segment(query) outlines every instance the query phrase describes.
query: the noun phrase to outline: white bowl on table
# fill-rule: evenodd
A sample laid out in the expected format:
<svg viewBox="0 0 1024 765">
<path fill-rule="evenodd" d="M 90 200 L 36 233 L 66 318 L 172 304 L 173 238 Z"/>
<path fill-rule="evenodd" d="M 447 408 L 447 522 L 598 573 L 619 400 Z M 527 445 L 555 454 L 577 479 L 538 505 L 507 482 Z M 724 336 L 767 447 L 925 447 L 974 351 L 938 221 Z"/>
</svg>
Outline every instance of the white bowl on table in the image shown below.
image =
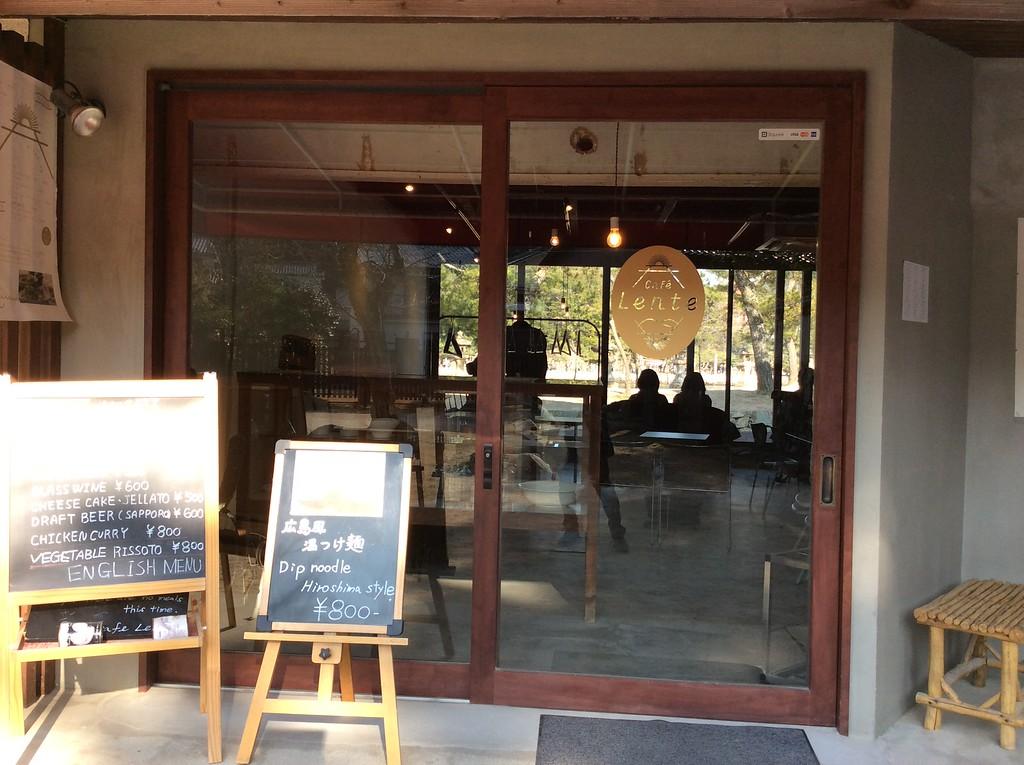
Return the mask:
<svg viewBox="0 0 1024 765">
<path fill-rule="evenodd" d="M 576 500 L 578 492 L 582 487 L 574 482 L 555 480 L 535 480 L 522 482 L 518 485 L 528 503 L 542 507 L 567 507 L 573 504 Z"/>
<path fill-rule="evenodd" d="M 396 418 L 374 418 L 369 424 L 369 435 L 371 439 L 383 441 L 391 438 L 393 433 L 400 421 Z"/>
</svg>

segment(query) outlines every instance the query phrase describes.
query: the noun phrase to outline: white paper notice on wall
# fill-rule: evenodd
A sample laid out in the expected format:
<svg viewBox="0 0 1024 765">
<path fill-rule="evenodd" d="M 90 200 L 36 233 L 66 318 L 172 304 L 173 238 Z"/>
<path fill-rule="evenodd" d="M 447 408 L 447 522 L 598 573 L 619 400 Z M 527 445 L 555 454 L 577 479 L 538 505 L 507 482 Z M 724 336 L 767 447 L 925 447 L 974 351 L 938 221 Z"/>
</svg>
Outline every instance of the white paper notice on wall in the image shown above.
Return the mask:
<svg viewBox="0 0 1024 765">
<path fill-rule="evenodd" d="M 1017 264 L 1016 287 L 1015 360 L 1014 393 L 1014 417 L 1019 418 L 1024 418 L 1024 218 L 1018 218 Z"/>
<path fill-rule="evenodd" d="M 0 62 L 0 320 L 21 321 L 70 321 L 62 299 L 57 271 L 57 115 L 55 106 L 50 102 L 50 86 Z"/>
<path fill-rule="evenodd" d="M 909 261 L 903 261 L 903 289 L 902 320 L 921 323 L 928 323 L 929 301 L 929 267 Z"/>
</svg>

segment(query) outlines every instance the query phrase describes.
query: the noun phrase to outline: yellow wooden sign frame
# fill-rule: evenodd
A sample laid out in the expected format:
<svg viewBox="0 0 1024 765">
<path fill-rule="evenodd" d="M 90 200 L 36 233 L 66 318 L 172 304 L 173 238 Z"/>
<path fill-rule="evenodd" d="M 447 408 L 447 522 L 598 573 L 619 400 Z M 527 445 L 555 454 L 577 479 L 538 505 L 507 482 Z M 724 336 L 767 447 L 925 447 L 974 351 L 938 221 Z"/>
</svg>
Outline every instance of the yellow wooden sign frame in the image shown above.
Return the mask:
<svg viewBox="0 0 1024 765">
<path fill-rule="evenodd" d="M 21 665 L 26 662 L 200 648 L 200 711 L 207 716 L 208 758 L 211 763 L 221 762 L 220 647 L 218 449 L 217 378 L 209 372 L 200 380 L 172 380 L 12 383 L 8 375 L 0 375 L 0 420 L 10 423 L 9 411 L 20 399 L 121 398 L 203 398 L 209 431 L 195 434 L 197 447 L 204 451 L 205 541 L 205 576 L 197 578 L 16 592 L 10 591 L 10 525 L 11 451 L 15 446 L 10 437 L 0 438 L 0 592 L 5 596 L 0 612 L 0 633 L 4 642 L 0 649 L 0 695 L 4 700 L 10 734 L 20 736 L 25 732 Z M 199 606 L 196 616 L 197 636 L 166 640 L 128 639 L 75 647 L 24 648 L 24 634 L 30 609 L 33 605 L 177 593 L 197 593 Z"/>
</svg>

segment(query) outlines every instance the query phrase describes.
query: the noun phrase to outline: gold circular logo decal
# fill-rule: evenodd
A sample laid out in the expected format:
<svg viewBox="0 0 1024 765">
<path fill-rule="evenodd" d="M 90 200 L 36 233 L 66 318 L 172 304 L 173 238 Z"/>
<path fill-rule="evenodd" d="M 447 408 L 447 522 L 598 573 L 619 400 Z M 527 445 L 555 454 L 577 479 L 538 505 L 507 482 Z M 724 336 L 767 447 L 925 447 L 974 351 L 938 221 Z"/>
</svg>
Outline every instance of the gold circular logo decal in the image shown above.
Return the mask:
<svg viewBox="0 0 1024 765">
<path fill-rule="evenodd" d="M 41 234 L 41 239 L 44 246 L 49 246 L 52 240 L 52 235 L 49 227 L 43 227 Z"/>
<path fill-rule="evenodd" d="M 611 295 L 611 307 L 618 334 L 630 349 L 646 358 L 669 359 L 684 350 L 697 334 L 705 313 L 705 297 L 703 285 L 696 267 L 681 251 L 665 246 L 650 246 L 637 251 L 623 265 L 616 276 Z"/>
</svg>

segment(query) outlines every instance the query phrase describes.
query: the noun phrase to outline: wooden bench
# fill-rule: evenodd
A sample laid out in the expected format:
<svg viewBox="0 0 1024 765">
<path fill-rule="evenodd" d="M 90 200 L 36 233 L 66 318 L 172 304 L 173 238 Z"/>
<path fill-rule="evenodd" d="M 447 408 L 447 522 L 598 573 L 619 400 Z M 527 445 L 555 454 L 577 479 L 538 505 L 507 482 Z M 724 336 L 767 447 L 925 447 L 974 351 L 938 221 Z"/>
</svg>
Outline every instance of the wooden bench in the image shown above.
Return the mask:
<svg viewBox="0 0 1024 765">
<path fill-rule="evenodd" d="M 1024 719 L 1018 700 L 1021 694 L 1018 682 L 1019 645 L 1024 641 L 1024 585 L 990 580 L 970 580 L 914 611 L 916 621 L 930 628 L 930 650 L 928 691 L 916 695 L 916 702 L 927 706 L 924 725 L 927 730 L 938 730 L 943 710 L 987 720 L 1000 725 L 1000 745 L 1005 749 L 1016 749 L 1016 728 L 1024 727 Z M 956 693 L 953 684 L 969 676 L 974 686 L 984 688 L 988 667 L 1001 668 L 1000 691 L 978 705 L 966 702 Z M 944 639 L 946 630 L 954 630 L 971 635 L 963 661 L 951 670 L 945 671 Z M 997 639 L 1002 645 L 998 654 L 989 643 Z"/>
</svg>

